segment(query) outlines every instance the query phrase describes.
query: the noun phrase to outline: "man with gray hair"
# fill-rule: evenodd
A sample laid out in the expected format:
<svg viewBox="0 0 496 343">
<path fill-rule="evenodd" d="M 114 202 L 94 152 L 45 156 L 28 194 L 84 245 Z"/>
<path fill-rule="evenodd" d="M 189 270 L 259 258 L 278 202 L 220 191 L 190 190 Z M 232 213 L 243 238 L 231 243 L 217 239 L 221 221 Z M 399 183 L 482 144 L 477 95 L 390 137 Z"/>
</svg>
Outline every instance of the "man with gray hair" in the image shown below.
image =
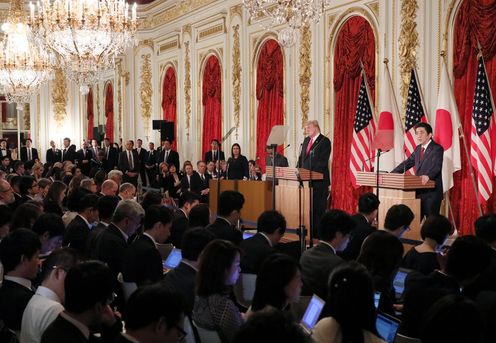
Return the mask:
<svg viewBox="0 0 496 343">
<path fill-rule="evenodd" d="M 112 180 L 117 183 L 117 186 L 120 187 L 122 180 L 123 175 L 122 171 L 114 169 L 114 170 L 109 171 L 107 179 Z"/>
<path fill-rule="evenodd" d="M 7 206 L 12 204 L 16 201 L 15 200 L 14 192 L 10 184 L 6 180 L 0 179 L 0 205 L 7 205 Z"/>
<path fill-rule="evenodd" d="M 136 192 L 136 188 L 133 184 L 126 182 L 121 185 L 119 189 L 119 195 L 122 200 L 135 200 Z"/>
<path fill-rule="evenodd" d="M 87 190 L 93 194 L 95 194 L 97 190 L 97 187 L 95 181 L 91 178 L 86 178 L 82 180 L 81 179 L 80 187 Z"/>
</svg>

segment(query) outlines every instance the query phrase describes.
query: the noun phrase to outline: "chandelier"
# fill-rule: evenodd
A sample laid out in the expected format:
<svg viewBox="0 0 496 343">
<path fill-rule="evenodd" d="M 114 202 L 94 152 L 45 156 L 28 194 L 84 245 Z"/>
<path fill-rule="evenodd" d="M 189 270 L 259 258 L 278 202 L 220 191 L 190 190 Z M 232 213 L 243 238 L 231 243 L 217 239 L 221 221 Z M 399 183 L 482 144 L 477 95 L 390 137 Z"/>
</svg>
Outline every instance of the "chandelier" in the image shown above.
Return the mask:
<svg viewBox="0 0 496 343">
<path fill-rule="evenodd" d="M 288 26 L 279 32 L 278 39 L 282 46 L 289 47 L 294 45 L 297 39 L 297 32 L 302 26 L 318 22 L 330 0 L 243 0 L 244 6 L 248 11 L 252 20 L 260 20 L 268 18 L 272 27 L 286 24 Z M 265 30 L 270 28 L 264 25 Z"/>
<path fill-rule="evenodd" d="M 134 37 L 137 29 L 136 3 L 130 11 L 129 4 L 124 0 L 38 0 L 36 7 L 30 2 L 30 23 L 36 36 L 58 54 L 65 69 L 68 78 L 80 85 L 80 89 L 83 94 L 87 94 L 89 90 L 89 85 L 96 82 L 102 77 L 102 73 L 114 66 L 114 56 L 123 52 L 125 48 L 133 45 L 135 41 Z"/>
<path fill-rule="evenodd" d="M 24 10 L 23 0 L 12 0 L 10 6 L 8 17 L 6 22 L 1 25 L 1 29 L 5 35 L 0 43 L 0 91 L 6 95 L 7 101 L 21 104 L 29 102 L 31 95 L 37 92 L 39 88 L 52 74 L 53 56 L 35 43 L 29 28 Z"/>
</svg>

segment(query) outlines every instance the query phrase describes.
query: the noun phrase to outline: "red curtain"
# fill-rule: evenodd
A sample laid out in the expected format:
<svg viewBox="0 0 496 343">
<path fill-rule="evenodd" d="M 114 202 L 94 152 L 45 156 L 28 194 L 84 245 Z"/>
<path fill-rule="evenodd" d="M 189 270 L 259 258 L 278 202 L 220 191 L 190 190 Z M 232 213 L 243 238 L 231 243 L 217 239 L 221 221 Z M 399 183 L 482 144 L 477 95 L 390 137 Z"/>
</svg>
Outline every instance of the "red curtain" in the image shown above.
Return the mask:
<svg viewBox="0 0 496 343">
<path fill-rule="evenodd" d="M 455 79 L 454 84 L 455 97 L 457 104 L 467 146 L 470 153 L 471 135 L 471 118 L 477 68 L 477 41 L 479 41 L 485 61 L 489 82 L 493 96 L 496 92 L 496 0 L 465 0 L 460 7 L 455 21 L 453 54 L 454 62 L 453 70 Z M 462 148 L 462 169 L 456 173 L 454 177 L 455 183 L 450 192 L 450 202 L 457 227 L 461 234 L 472 234 L 474 230 L 474 221 L 479 215 L 474 187 L 472 182 L 467 158 Z M 483 207 L 484 212 L 494 212 L 496 205 L 496 198 L 494 193 Z M 493 189 L 496 184 L 496 178 L 493 177 Z"/>
<path fill-rule="evenodd" d="M 87 138 L 89 139 L 93 139 L 94 116 L 93 101 L 93 97 L 92 90 L 91 87 L 87 96 L 87 118 L 88 122 L 87 133 Z"/>
<path fill-rule="evenodd" d="M 283 57 L 281 48 L 276 40 L 270 39 L 265 42 L 260 51 L 257 68 L 256 96 L 258 101 L 257 118 L 257 143 L 256 156 L 259 158 L 257 163 L 261 166 L 262 170 L 265 171 L 265 160 L 266 154 L 265 152 L 266 142 L 274 125 L 282 125 L 284 121 L 284 112 Z M 279 152 L 282 153 L 282 146 L 279 146 Z"/>
<path fill-rule="evenodd" d="M 106 127 L 106 131 L 105 133 L 106 137 L 111 141 L 109 142 L 114 142 L 114 118 L 113 95 L 113 91 L 112 84 L 108 83 L 105 94 L 105 105 Z"/>
<path fill-rule="evenodd" d="M 202 94 L 202 101 L 204 109 L 203 118 L 202 152 L 202 157 L 206 151 L 210 150 L 210 143 L 212 139 L 221 139 L 221 118 L 222 114 L 221 87 L 221 69 L 219 61 L 216 56 L 212 55 L 208 59 L 206 63 L 203 75 Z"/>
<path fill-rule="evenodd" d="M 176 149 L 177 132 L 176 109 L 176 75 L 174 70 L 172 67 L 168 67 L 165 74 L 163 82 L 162 104 L 163 114 L 163 119 L 165 120 L 174 122 L 175 132 L 175 138 L 173 144 L 173 149 Z"/>
<path fill-rule="evenodd" d="M 335 98 L 334 129 L 331 180 L 331 207 L 340 209 L 350 212 L 355 212 L 357 208 L 358 197 L 365 191 L 370 191 L 370 188 L 361 187 L 356 189 L 352 186 L 349 167 L 354 119 L 361 80 L 361 61 L 366 73 L 372 102 L 375 98 L 375 43 L 373 30 L 367 20 L 359 16 L 354 16 L 347 20 L 340 31 L 335 49 L 334 60 L 334 84 Z"/>
</svg>

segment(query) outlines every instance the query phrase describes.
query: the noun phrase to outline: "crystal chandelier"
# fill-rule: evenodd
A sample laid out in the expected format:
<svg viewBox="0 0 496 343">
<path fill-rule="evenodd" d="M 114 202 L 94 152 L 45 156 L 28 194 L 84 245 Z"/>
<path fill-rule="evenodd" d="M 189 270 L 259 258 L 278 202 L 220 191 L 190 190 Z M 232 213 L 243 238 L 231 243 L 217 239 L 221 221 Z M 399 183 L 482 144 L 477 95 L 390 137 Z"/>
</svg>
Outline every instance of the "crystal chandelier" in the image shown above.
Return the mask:
<svg viewBox="0 0 496 343">
<path fill-rule="evenodd" d="M 318 22 L 330 0 L 243 0 L 244 6 L 248 11 L 252 20 L 259 20 L 268 18 L 272 27 L 286 24 L 288 27 L 282 30 L 279 34 L 278 40 L 283 46 L 288 47 L 293 46 L 297 39 L 298 29 L 305 25 Z M 269 28 L 264 26 L 267 30 Z"/>
<path fill-rule="evenodd" d="M 27 21 L 27 17 L 24 12 L 23 0 L 12 0 L 10 6 L 9 14 L 6 22 L 2 24 L 1 29 L 5 35 L 0 43 L 0 84 L 1 92 L 5 94 L 8 101 L 20 104 L 29 102 L 31 95 L 37 92 L 41 84 L 43 83 L 51 76 L 53 63 L 53 56 L 36 44 L 31 34 Z"/>
<path fill-rule="evenodd" d="M 69 78 L 80 85 L 81 93 L 86 94 L 89 90 L 89 85 L 99 80 L 102 72 L 114 66 L 114 56 L 124 51 L 124 49 L 134 44 L 137 27 L 136 4 L 132 7 L 130 16 L 129 4 L 124 0 L 38 0 L 36 7 L 30 2 L 30 23 L 36 36 L 58 54 Z"/>
</svg>

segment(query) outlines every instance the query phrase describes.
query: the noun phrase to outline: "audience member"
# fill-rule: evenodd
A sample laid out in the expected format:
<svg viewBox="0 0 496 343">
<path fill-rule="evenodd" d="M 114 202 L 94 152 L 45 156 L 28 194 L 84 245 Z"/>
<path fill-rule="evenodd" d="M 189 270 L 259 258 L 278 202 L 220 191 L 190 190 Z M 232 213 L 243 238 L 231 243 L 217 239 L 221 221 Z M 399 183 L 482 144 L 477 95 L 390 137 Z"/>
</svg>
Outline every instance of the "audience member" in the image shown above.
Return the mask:
<svg viewBox="0 0 496 343">
<path fill-rule="evenodd" d="M 494 261 L 496 258 L 496 214 L 490 214 L 479 217 L 475 222 L 475 235 L 481 239 L 485 242 L 491 247 Z"/>
<path fill-rule="evenodd" d="M 10 227 L 12 215 L 12 212 L 10 208 L 6 205 L 0 205 L 0 242 L 6 236 L 7 236 L 10 231 Z M 0 274 L 0 278 L 1 280 L 1 276 Z"/>
<path fill-rule="evenodd" d="M 38 187 L 39 191 L 34 200 L 41 202 L 45 199 L 48 193 L 49 187 L 51 186 L 52 182 L 50 179 L 45 178 L 41 178 L 37 180 L 38 184 Z"/>
<path fill-rule="evenodd" d="M 78 214 L 70 223 L 67 227 L 66 232 L 64 236 L 63 243 L 64 246 L 69 246 L 83 255 L 86 244 L 86 241 L 94 223 L 98 221 L 98 196 L 92 194 L 88 194 L 82 198 L 78 206 Z"/>
<path fill-rule="evenodd" d="M 63 224 L 61 217 L 53 213 L 43 213 L 34 223 L 32 229 L 38 236 L 41 244 L 40 254 L 45 255 L 61 247 L 65 228 Z"/>
<path fill-rule="evenodd" d="M 6 180 L 0 179 L 0 204 L 8 206 L 13 209 L 10 205 L 13 205 L 15 201 L 14 191 L 10 184 Z"/>
<path fill-rule="evenodd" d="M 31 229 L 33 225 L 38 218 L 43 212 L 39 205 L 30 202 L 26 202 L 18 206 L 13 213 L 11 225 L 10 230 L 14 231 L 21 228 Z"/>
<path fill-rule="evenodd" d="M 117 184 L 117 188 L 119 188 L 122 182 L 123 176 L 123 172 L 119 170 L 115 169 L 109 171 L 107 176 L 109 180 L 115 181 L 114 182 Z"/>
<path fill-rule="evenodd" d="M 116 195 L 118 191 L 118 184 L 114 181 L 112 179 L 108 179 L 104 181 L 101 188 L 101 195 L 106 196 L 116 196 Z"/>
<path fill-rule="evenodd" d="M 240 230 L 235 227 L 237 225 L 240 218 L 240 212 L 243 207 L 245 200 L 243 195 L 236 191 L 227 190 L 221 193 L 219 198 L 218 209 L 218 217 L 212 224 L 207 227 L 218 239 L 222 239 L 230 241 L 236 245 L 240 244 L 242 240 L 242 234 Z"/>
<path fill-rule="evenodd" d="M 54 181 L 50 186 L 47 195 L 43 201 L 43 204 L 45 213 L 53 213 L 62 217 L 64 213 L 63 208 L 63 202 L 66 195 L 65 192 L 67 190 L 67 186 L 63 182 L 59 181 Z"/>
<path fill-rule="evenodd" d="M 387 211 L 384 224 L 384 229 L 397 237 L 401 237 L 404 233 L 410 230 L 410 225 L 414 218 L 414 214 L 411 209 L 407 206 L 402 204 L 397 204 L 399 205 L 394 205 Z"/>
<path fill-rule="evenodd" d="M 86 179 L 81 180 L 80 187 L 87 190 L 93 194 L 96 194 L 97 192 L 97 188 L 96 184 L 94 180 L 90 178 Z"/>
<path fill-rule="evenodd" d="M 39 189 L 38 184 L 34 177 L 30 176 L 23 175 L 20 180 L 19 187 L 19 189 L 21 197 L 20 204 L 22 204 L 30 200 L 33 200 L 35 195 L 38 193 Z"/>
<path fill-rule="evenodd" d="M 96 243 L 102 233 L 110 224 L 115 210 L 120 200 L 117 196 L 101 196 L 98 200 L 97 205 L 99 216 L 99 221 L 98 223 L 88 236 L 85 247 L 85 255 L 92 258 L 98 258 L 92 255 L 95 251 Z"/>
<path fill-rule="evenodd" d="M 189 227 L 191 228 L 196 227 L 200 227 L 204 228 L 208 226 L 210 224 L 210 220 L 211 214 L 208 204 L 201 203 L 197 205 L 193 207 L 192 207 L 189 213 Z"/>
<path fill-rule="evenodd" d="M 136 197 L 136 187 L 132 184 L 127 182 L 122 184 L 121 185 L 119 189 L 119 197 L 123 200 L 136 200 L 135 195 Z"/>
<path fill-rule="evenodd" d="M 160 192 L 152 191 L 147 191 L 143 196 L 141 203 L 140 203 L 144 210 L 146 211 L 148 207 L 152 206 L 153 205 L 161 205 L 162 203 L 162 196 Z"/>
<path fill-rule="evenodd" d="M 182 193 L 179 199 L 179 208 L 174 213 L 174 217 L 171 229 L 171 234 L 169 238 L 165 243 L 172 243 L 176 248 L 181 248 L 182 239 L 184 234 L 189 228 L 189 223 L 188 219 L 190 211 L 194 206 L 198 205 L 200 199 L 198 195 L 194 193 L 186 191 Z"/>
</svg>

